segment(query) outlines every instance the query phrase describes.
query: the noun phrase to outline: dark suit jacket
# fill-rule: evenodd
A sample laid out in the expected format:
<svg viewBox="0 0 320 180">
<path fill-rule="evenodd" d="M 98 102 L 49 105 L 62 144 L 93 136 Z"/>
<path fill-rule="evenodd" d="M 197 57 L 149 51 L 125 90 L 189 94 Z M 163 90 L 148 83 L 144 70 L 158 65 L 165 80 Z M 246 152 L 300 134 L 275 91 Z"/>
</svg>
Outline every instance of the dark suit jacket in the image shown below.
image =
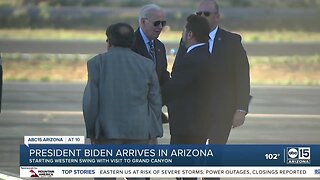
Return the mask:
<svg viewBox="0 0 320 180">
<path fill-rule="evenodd" d="M 248 107 L 250 99 L 250 88 L 249 65 L 246 53 L 241 43 L 241 36 L 227 31 L 220 28 L 218 28 L 214 43 L 213 53 L 210 58 L 217 63 L 214 64 L 215 68 L 214 79 L 216 85 L 217 85 L 213 92 L 216 96 L 212 99 L 213 103 L 212 109 L 211 128 L 208 132 L 208 138 L 210 138 L 210 142 L 218 144 L 226 144 L 232 125 L 234 112 L 238 109 L 244 110 L 248 112 Z M 185 53 L 186 49 L 181 42 L 177 55 L 177 56 L 181 56 Z M 179 58 L 174 62 L 173 71 L 180 65 Z"/>
<path fill-rule="evenodd" d="M 250 99 L 250 86 L 249 65 L 246 53 L 241 42 L 241 36 L 227 31 L 220 28 L 219 27 L 214 42 L 213 59 L 217 61 L 216 75 L 217 87 L 215 90 L 216 95 L 214 99 L 215 104 L 214 108 L 212 128 L 209 132 L 209 137 L 211 142 L 219 144 L 226 144 L 232 126 L 234 113 L 238 109 L 248 111 L 248 107 Z"/>
<path fill-rule="evenodd" d="M 156 61 L 156 71 L 158 76 L 160 87 L 166 82 L 170 79 L 170 74 L 167 70 L 167 64 L 166 51 L 165 47 L 163 43 L 157 39 L 155 39 L 154 42 Z M 152 58 L 148 51 L 141 34 L 139 28 L 138 28 L 135 33 L 136 40 L 132 48 L 132 50 L 141 55 L 151 60 Z M 164 123 L 168 123 L 168 118 L 162 112 L 161 116 L 163 124 Z"/>
<path fill-rule="evenodd" d="M 193 49 L 188 53 L 183 56 L 178 56 L 175 58 L 180 58 L 181 63 L 177 65 L 172 73 L 172 77 L 162 88 L 162 93 L 164 101 L 168 105 L 170 132 L 171 136 L 181 136 L 193 138 L 194 137 L 206 137 L 208 129 L 208 123 L 210 120 L 209 113 L 212 108 L 211 102 L 212 96 L 213 82 L 212 78 L 215 77 L 211 73 L 214 66 L 211 64 L 210 55 L 208 51 L 208 44 L 200 46 Z"/>
<path fill-rule="evenodd" d="M 155 51 L 156 61 L 156 70 L 158 77 L 160 85 L 161 87 L 168 79 L 169 81 L 170 76 L 169 72 L 167 70 L 167 64 L 166 51 L 165 47 L 163 43 L 157 39 L 155 39 L 154 42 Z M 132 46 L 132 50 L 141 55 L 151 60 L 152 58 L 150 55 L 144 42 L 141 34 L 139 28 L 135 31 L 136 40 L 133 47 Z"/>
</svg>

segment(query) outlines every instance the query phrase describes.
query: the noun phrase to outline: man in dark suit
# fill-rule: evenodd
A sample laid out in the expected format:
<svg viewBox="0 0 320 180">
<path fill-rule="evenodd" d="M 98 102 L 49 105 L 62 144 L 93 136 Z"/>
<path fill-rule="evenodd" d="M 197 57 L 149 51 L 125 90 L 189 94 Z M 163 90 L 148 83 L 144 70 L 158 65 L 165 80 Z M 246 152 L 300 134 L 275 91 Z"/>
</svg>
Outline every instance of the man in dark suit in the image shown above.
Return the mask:
<svg viewBox="0 0 320 180">
<path fill-rule="evenodd" d="M 167 65 L 166 50 L 164 45 L 161 41 L 157 39 L 166 23 L 165 19 L 166 19 L 164 11 L 158 5 L 154 4 L 149 4 L 142 7 L 139 14 L 139 28 L 135 31 L 136 40 L 132 48 L 132 50 L 141 55 L 151 60 L 154 64 L 158 77 L 160 85 L 161 86 L 170 78 L 170 74 L 167 70 Z M 167 122 L 167 118 L 162 112 L 162 120 L 164 123 Z"/>
<path fill-rule="evenodd" d="M 247 112 L 250 99 L 250 88 L 249 65 L 246 53 L 241 43 L 241 36 L 227 31 L 217 26 L 220 20 L 219 7 L 215 0 L 202 0 L 196 13 L 198 15 L 204 17 L 208 20 L 211 29 L 209 42 L 209 50 L 211 54 L 212 61 L 216 61 L 215 67 L 216 65 L 215 79 L 217 87 L 214 90 L 215 98 L 214 96 L 213 101 L 211 127 L 208 133 L 208 138 L 212 144 L 226 144 L 232 127 L 236 127 L 240 126 L 244 123 Z M 185 53 L 185 48 L 182 42 L 176 56 L 180 56 Z M 173 68 L 174 69 L 182 62 L 175 61 Z"/>
<path fill-rule="evenodd" d="M 108 52 L 97 55 L 88 61 L 88 80 L 83 97 L 83 113 L 86 126 L 87 137 L 90 138 L 93 144 L 149 144 L 149 138 L 162 137 L 163 133 L 161 118 L 161 109 L 162 103 L 158 79 L 154 68 L 154 64 L 148 59 L 134 52 L 130 49 L 135 39 L 134 32 L 131 26 L 125 23 L 119 23 L 109 26 L 106 32 L 108 47 Z"/>
<path fill-rule="evenodd" d="M 216 104 L 213 108 L 214 111 L 212 125 L 208 135 L 211 144 L 226 144 L 231 128 L 240 126 L 244 123 L 247 112 L 250 99 L 250 82 L 248 58 L 241 42 L 241 36 L 227 31 L 219 27 L 218 25 L 220 17 L 218 3 L 214 0 L 204 0 L 201 1 L 196 14 L 205 17 L 208 21 L 211 28 L 209 43 L 209 50 L 213 56 L 213 60 L 217 61 L 216 66 L 217 74 L 216 74 L 218 85 L 215 91 L 216 96 L 214 100 Z"/>
<path fill-rule="evenodd" d="M 177 56 L 177 57 L 181 63 L 177 65 L 172 73 L 172 77 L 162 88 L 163 98 L 168 107 L 169 115 L 169 121 L 171 138 L 170 143 L 173 144 L 205 144 L 207 139 L 208 125 L 210 118 L 212 93 L 214 85 L 212 78 L 215 77 L 211 74 L 214 67 L 213 62 L 210 58 L 210 54 L 208 51 L 208 34 L 210 30 L 207 20 L 205 18 L 195 15 L 190 15 L 187 19 L 187 23 L 183 32 L 183 36 L 182 40 L 187 48 L 186 54 L 182 56 Z"/>
</svg>

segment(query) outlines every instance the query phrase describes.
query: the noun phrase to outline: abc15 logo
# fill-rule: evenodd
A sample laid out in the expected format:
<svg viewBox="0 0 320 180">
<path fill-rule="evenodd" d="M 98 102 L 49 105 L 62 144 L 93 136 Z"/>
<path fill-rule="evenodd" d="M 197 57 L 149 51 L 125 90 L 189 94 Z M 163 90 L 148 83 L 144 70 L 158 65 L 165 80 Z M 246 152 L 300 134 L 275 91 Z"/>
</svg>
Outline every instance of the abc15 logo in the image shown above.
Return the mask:
<svg viewBox="0 0 320 180">
<path fill-rule="evenodd" d="M 287 147 L 287 158 L 290 159 L 308 160 L 310 160 L 311 156 L 311 151 L 310 147 Z"/>
</svg>

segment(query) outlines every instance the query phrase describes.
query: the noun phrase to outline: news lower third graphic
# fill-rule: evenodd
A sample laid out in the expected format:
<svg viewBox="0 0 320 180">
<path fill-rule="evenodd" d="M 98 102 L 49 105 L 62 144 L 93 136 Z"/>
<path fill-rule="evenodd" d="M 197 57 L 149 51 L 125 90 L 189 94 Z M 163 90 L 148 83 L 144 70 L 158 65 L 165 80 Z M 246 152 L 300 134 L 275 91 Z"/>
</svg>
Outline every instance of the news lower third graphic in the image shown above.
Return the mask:
<svg viewBox="0 0 320 180">
<path fill-rule="evenodd" d="M 84 136 L 26 136 L 24 143 L 20 145 L 20 175 L 21 177 L 72 178 L 113 177 L 220 177 L 241 177 L 245 178 L 254 177 L 293 177 L 297 178 L 316 177 L 320 178 L 320 145 L 301 145 L 297 144 L 283 145 L 97 145 L 85 144 Z"/>
</svg>

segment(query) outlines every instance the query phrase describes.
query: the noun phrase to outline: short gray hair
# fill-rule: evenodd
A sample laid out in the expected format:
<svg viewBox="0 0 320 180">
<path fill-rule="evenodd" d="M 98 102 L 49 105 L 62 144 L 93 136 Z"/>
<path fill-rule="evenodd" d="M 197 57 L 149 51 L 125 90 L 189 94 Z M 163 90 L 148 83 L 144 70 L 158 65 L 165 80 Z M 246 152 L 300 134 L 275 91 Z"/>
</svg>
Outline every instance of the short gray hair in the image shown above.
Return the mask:
<svg viewBox="0 0 320 180">
<path fill-rule="evenodd" d="M 143 18 L 148 18 L 150 12 L 152 12 L 154 10 L 159 10 L 163 11 L 163 9 L 159 6 L 155 4 L 148 4 L 144 6 L 140 9 L 139 16 L 139 21 Z"/>
</svg>

